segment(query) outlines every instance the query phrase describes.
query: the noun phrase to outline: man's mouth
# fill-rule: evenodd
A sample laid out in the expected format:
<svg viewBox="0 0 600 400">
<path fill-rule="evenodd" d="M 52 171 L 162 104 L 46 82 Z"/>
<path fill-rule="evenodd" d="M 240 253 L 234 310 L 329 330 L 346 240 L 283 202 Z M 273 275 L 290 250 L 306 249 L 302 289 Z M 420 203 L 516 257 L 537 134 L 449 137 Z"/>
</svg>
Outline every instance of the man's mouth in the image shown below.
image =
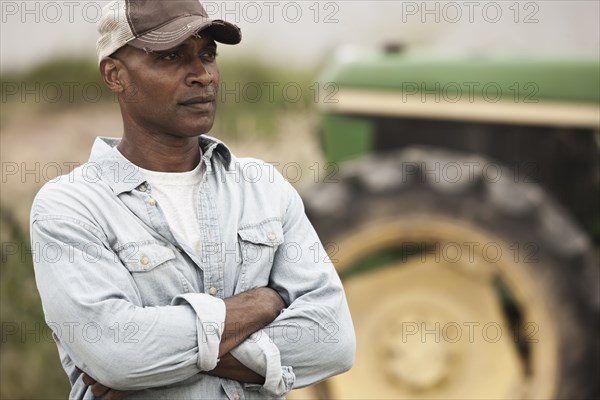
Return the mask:
<svg viewBox="0 0 600 400">
<path fill-rule="evenodd" d="M 213 95 L 209 95 L 205 96 L 197 96 L 186 100 L 182 102 L 179 103 L 183 105 L 188 105 L 202 103 L 207 103 L 214 102 L 215 100 L 215 96 Z"/>
<path fill-rule="evenodd" d="M 201 111 L 206 111 L 210 110 L 213 106 L 216 99 L 214 95 L 209 95 L 205 96 L 196 96 L 179 103 L 181 105 Z"/>
</svg>

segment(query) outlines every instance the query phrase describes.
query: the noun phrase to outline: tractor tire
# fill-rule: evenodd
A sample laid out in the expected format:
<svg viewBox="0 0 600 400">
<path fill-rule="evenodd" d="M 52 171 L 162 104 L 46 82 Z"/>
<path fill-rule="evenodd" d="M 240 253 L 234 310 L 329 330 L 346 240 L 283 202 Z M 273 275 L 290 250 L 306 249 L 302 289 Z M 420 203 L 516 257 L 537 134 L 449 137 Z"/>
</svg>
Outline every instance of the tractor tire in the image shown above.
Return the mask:
<svg viewBox="0 0 600 400">
<path fill-rule="evenodd" d="M 599 359 L 600 293 L 597 256 L 588 237 L 566 212 L 539 185 L 484 157 L 428 147 L 411 147 L 346 163 L 337 175 L 306 190 L 303 195 L 306 212 L 343 280 L 357 335 L 357 355 L 354 369 L 292 397 L 428 399 L 600 399 Z"/>
</svg>

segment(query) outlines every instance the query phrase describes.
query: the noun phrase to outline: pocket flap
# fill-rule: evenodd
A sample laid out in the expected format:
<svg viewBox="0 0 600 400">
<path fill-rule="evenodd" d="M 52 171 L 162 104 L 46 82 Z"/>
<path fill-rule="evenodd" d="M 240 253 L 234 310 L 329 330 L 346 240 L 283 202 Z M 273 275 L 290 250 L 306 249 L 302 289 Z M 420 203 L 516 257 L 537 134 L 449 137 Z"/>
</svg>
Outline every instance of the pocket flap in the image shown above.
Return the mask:
<svg viewBox="0 0 600 400">
<path fill-rule="evenodd" d="M 273 247 L 277 246 L 284 241 L 282 226 L 280 220 L 269 220 L 262 223 L 245 227 L 238 230 L 238 234 L 241 239 L 252 243 L 265 245 Z"/>
<path fill-rule="evenodd" d="M 153 269 L 157 266 L 165 262 L 176 258 L 176 255 L 174 251 L 168 247 L 157 243 L 144 244 L 134 243 L 126 245 L 118 251 L 119 258 L 125 265 L 129 271 L 137 272 L 144 271 L 149 271 Z"/>
</svg>

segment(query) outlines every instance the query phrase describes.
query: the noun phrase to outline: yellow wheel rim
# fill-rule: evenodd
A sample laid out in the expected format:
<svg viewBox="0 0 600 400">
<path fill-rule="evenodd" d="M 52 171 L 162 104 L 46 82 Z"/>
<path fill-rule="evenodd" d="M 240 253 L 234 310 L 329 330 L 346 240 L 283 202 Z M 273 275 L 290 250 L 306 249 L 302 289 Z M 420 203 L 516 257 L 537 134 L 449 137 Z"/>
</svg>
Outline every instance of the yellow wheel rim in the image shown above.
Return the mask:
<svg viewBox="0 0 600 400">
<path fill-rule="evenodd" d="M 342 278 L 357 261 L 386 249 L 422 243 L 437 243 L 438 248 L 405 260 L 393 262 L 368 273 L 351 276 L 343 281 L 357 336 L 357 355 L 354 368 L 347 373 L 330 379 L 325 385 L 292 395 L 291 398 L 329 397 L 333 398 L 482 399 L 551 398 L 555 390 L 557 359 L 557 337 L 549 314 L 543 287 L 521 263 L 523 258 L 515 253 L 514 244 L 508 243 L 474 225 L 459 221 L 424 214 L 374 223 L 337 241 L 340 250 L 331 256 Z M 527 325 L 529 353 L 527 366 L 517 348 L 516 333 L 506 317 L 493 284 L 495 279 L 501 279 L 510 289 Z"/>
</svg>

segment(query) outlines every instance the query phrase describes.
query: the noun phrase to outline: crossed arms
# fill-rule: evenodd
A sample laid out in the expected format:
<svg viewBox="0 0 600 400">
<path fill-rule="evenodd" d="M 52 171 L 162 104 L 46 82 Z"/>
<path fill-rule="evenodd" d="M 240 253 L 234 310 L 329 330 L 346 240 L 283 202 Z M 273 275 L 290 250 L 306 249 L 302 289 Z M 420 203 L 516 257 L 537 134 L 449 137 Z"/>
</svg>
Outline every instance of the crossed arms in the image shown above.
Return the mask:
<svg viewBox="0 0 600 400">
<path fill-rule="evenodd" d="M 176 296 L 169 306 L 144 307 L 132 277 L 115 256 L 102 231 L 82 213 L 78 215 L 57 215 L 48 211 L 53 199 L 41 199 L 33 205 L 31 234 L 34 249 L 56 248 L 63 256 L 55 260 L 35 256 L 36 279 L 47 321 L 51 327 L 77 323 L 80 329 L 90 321 L 104 330 L 98 339 L 90 342 L 81 331 L 68 338 L 58 338 L 57 343 L 84 374 L 71 371 L 71 382 L 83 379 L 100 390 L 132 391 L 165 386 L 183 381 L 199 373 L 205 373 L 249 383 L 263 384 L 271 395 L 281 396 L 292 387 L 300 387 L 312 384 L 349 369 L 354 361 L 355 341 L 352 323 L 341 284 L 332 264 L 324 258 L 325 252 L 321 246 L 317 263 L 313 252 L 305 251 L 295 263 L 288 263 L 278 251 L 274 260 L 268 288 L 255 289 L 224 300 L 202 293 L 188 293 Z M 319 241 L 305 216 L 298 196 L 295 192 L 283 223 L 284 238 L 305 250 Z M 125 341 L 132 326 L 136 328 L 135 343 Z M 93 262 L 89 262 L 90 245 L 96 250 Z"/>
<path fill-rule="evenodd" d="M 219 361 L 213 370 L 204 372 L 210 375 L 231 379 L 246 383 L 263 384 L 265 380 L 263 376 L 248 368 L 232 356 L 229 352 L 247 338 L 250 334 L 272 322 L 285 306 L 284 302 L 276 292 L 269 288 L 256 288 L 224 300 L 226 311 L 225 326 L 219 349 Z M 102 384 L 83 371 L 78 369 L 81 374 L 84 383 L 90 387 L 95 396 L 102 397 L 106 400 L 119 400 L 136 391 L 116 390 Z"/>
</svg>

